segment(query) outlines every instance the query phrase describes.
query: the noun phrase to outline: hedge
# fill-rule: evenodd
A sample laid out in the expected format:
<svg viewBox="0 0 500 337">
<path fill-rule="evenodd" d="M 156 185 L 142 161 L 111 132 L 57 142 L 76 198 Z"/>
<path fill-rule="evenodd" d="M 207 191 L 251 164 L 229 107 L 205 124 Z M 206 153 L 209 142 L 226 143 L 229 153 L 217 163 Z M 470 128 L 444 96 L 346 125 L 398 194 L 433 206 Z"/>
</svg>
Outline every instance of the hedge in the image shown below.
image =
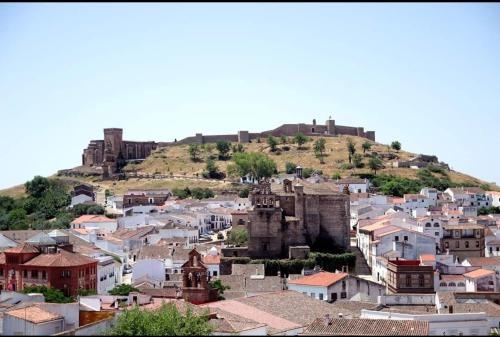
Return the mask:
<svg viewBox="0 0 500 337">
<path fill-rule="evenodd" d="M 295 259 L 291 260 L 287 259 L 276 260 L 272 259 L 259 259 L 250 261 L 251 264 L 264 264 L 265 268 L 265 275 L 272 276 L 276 276 L 279 270 L 282 276 L 293 274 L 300 274 L 304 267 L 308 269 L 314 268 L 317 264 L 319 266 L 324 270 L 330 272 L 335 272 L 335 270 L 342 270 L 343 266 L 348 266 L 350 270 L 354 269 L 356 261 L 356 257 L 354 253 L 333 254 L 325 253 L 311 252 L 308 259 Z"/>
</svg>

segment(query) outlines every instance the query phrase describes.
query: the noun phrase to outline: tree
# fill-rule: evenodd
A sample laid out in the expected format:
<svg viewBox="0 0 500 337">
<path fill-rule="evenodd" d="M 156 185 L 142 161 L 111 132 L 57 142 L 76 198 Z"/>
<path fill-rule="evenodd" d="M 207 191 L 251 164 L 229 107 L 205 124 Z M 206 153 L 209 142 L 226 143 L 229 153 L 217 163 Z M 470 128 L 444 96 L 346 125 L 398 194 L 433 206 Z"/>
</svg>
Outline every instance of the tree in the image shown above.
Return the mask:
<svg viewBox="0 0 500 337">
<path fill-rule="evenodd" d="M 371 170 L 373 170 L 375 175 L 376 175 L 377 170 L 381 169 L 383 167 L 383 163 L 382 162 L 379 158 L 374 156 L 375 157 L 370 158 L 368 165 Z"/>
<path fill-rule="evenodd" d="M 248 232 L 246 229 L 242 228 L 233 228 L 230 233 L 227 239 L 227 240 L 229 244 L 240 245 L 244 245 L 247 243 L 248 239 Z"/>
<path fill-rule="evenodd" d="M 50 182 L 47 178 L 39 176 L 35 176 L 32 180 L 25 183 L 25 187 L 26 193 L 33 197 L 38 198 L 42 197 L 44 193 L 48 190 L 50 186 Z"/>
<path fill-rule="evenodd" d="M 283 134 L 280 138 L 281 144 L 287 144 L 288 142 L 288 137 L 287 137 L 284 135 Z"/>
<path fill-rule="evenodd" d="M 324 162 L 323 160 L 324 156 L 326 140 L 324 138 L 320 138 L 314 142 L 314 151 L 317 158 L 319 158 L 321 164 L 325 163 Z"/>
<path fill-rule="evenodd" d="M 248 198 L 250 190 L 248 187 L 245 187 L 245 188 L 241 190 L 238 194 L 239 197 L 242 198 Z"/>
<path fill-rule="evenodd" d="M 278 144 L 277 140 L 272 136 L 269 136 L 267 140 L 267 142 L 270 147 L 272 152 L 275 152 L 276 150 L 276 148 Z"/>
<path fill-rule="evenodd" d="M 126 309 L 118 318 L 114 327 L 106 331 L 106 335 L 117 336 L 197 336 L 210 335 L 213 331 L 213 327 L 209 322 L 208 310 L 206 310 L 200 315 L 194 315 L 189 305 L 185 313 L 181 314 L 174 303 L 171 302 L 167 303 L 163 303 L 160 308 L 151 310 L 141 309 L 138 305 L 131 309 Z"/>
<path fill-rule="evenodd" d="M 307 138 L 303 133 L 299 132 L 295 134 L 293 139 L 294 143 L 297 143 L 299 148 L 304 144 L 307 142 Z"/>
<path fill-rule="evenodd" d="M 276 163 L 270 158 L 266 155 L 262 153 L 252 152 L 247 153 L 238 153 L 233 156 L 235 166 L 231 167 L 231 170 L 234 170 L 238 175 L 242 177 L 248 174 L 253 177 L 259 180 L 263 178 L 270 177 L 275 173 L 276 169 Z"/>
<path fill-rule="evenodd" d="M 225 160 L 231 148 L 231 143 L 223 140 L 216 142 L 216 147 L 219 152 L 219 158 Z"/>
<path fill-rule="evenodd" d="M 219 300 L 223 300 L 225 298 L 222 296 L 225 290 L 228 290 L 232 288 L 228 285 L 224 285 L 220 279 L 216 279 L 218 280 L 212 281 L 209 284 L 211 288 L 217 289 L 218 293 L 218 298 Z"/>
<path fill-rule="evenodd" d="M 362 168 L 363 166 L 363 158 L 361 154 L 354 154 L 353 158 L 352 159 L 353 163 L 356 168 Z"/>
<path fill-rule="evenodd" d="M 64 295 L 63 292 L 58 289 L 48 287 L 44 285 L 38 285 L 36 286 L 25 286 L 22 291 L 24 294 L 35 293 L 39 293 L 44 294 L 45 302 L 52 303 L 68 303 L 73 302 L 73 299 Z"/>
<path fill-rule="evenodd" d="M 337 180 L 337 179 L 341 179 L 341 176 L 339 172 L 337 172 L 332 175 L 332 179 Z"/>
<path fill-rule="evenodd" d="M 243 144 L 239 143 L 238 144 L 234 144 L 232 147 L 232 151 L 233 153 L 244 152 L 244 148 Z"/>
<path fill-rule="evenodd" d="M 188 153 L 189 151 L 190 158 L 192 161 L 196 161 L 199 159 L 199 155 L 201 151 L 199 144 L 189 144 Z"/>
<path fill-rule="evenodd" d="M 397 151 L 399 151 L 401 148 L 401 143 L 398 141 L 393 141 L 391 144 L 391 148 Z"/>
<path fill-rule="evenodd" d="M 297 165 L 296 164 L 291 162 L 287 162 L 285 165 L 286 172 L 287 174 L 291 174 L 295 173 Z"/>
<path fill-rule="evenodd" d="M 214 197 L 214 193 L 211 189 L 207 188 L 193 188 L 190 190 L 192 198 L 199 199 L 199 200 L 204 199 L 212 198 Z"/>
<path fill-rule="evenodd" d="M 218 167 L 215 163 L 215 161 L 211 159 L 207 159 L 205 171 L 202 174 L 204 178 L 221 179 L 225 178 L 224 177 L 224 173 L 220 172 Z"/>
<path fill-rule="evenodd" d="M 111 295 L 120 296 L 128 296 L 130 292 L 139 292 L 139 289 L 135 288 L 132 286 L 128 284 L 120 284 L 109 291 L 110 296 Z"/>
<path fill-rule="evenodd" d="M 364 154 L 365 152 L 370 150 L 372 145 L 369 141 L 365 141 L 362 145 L 363 151 Z"/>
<path fill-rule="evenodd" d="M 349 155 L 349 163 L 352 163 L 352 157 L 355 153 L 356 152 L 355 145 L 352 140 L 352 139 L 349 138 L 348 140 L 347 147 Z"/>
</svg>

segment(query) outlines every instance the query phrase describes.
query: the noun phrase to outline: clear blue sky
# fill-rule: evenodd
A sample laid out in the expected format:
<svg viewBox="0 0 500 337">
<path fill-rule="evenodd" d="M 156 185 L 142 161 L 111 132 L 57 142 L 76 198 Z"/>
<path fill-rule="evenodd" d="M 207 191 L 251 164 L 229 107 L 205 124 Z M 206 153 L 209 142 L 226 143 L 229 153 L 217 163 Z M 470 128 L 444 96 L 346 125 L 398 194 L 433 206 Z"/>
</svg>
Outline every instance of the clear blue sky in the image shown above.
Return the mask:
<svg viewBox="0 0 500 337">
<path fill-rule="evenodd" d="M 0 4 L 0 104 L 1 164 L 0 189 L 22 183 L 37 174 L 48 175 L 80 164 L 82 151 L 91 139 L 102 139 L 103 127 L 123 127 L 125 139 L 168 141 L 195 134 L 231 133 L 241 129 L 255 132 L 273 128 L 283 123 L 308 122 L 315 118 L 322 123 L 331 114 L 338 124 L 360 126 L 376 131 L 378 141 L 385 143 L 398 139 L 408 151 L 436 155 L 456 169 L 489 181 L 500 182 L 500 4 L 494 4 L 217 4 L 48 4 Z"/>
</svg>

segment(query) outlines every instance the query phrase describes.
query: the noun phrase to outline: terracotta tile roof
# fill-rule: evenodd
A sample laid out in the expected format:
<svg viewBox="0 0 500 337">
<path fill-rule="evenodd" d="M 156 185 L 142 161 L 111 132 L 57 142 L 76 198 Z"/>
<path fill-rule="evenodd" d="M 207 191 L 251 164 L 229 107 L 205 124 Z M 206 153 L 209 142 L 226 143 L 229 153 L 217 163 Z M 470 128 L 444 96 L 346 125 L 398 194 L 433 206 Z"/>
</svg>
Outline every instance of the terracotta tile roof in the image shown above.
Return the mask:
<svg viewBox="0 0 500 337">
<path fill-rule="evenodd" d="M 89 222 L 93 223 L 100 222 L 116 222 L 116 220 L 114 219 L 109 218 L 105 216 L 99 215 L 83 215 L 72 221 L 72 223 L 76 224 L 80 224 Z"/>
<path fill-rule="evenodd" d="M 420 259 L 423 261 L 436 261 L 436 259 L 435 255 L 427 254 L 422 254 L 424 255 L 420 255 Z"/>
<path fill-rule="evenodd" d="M 317 286 L 327 287 L 347 277 L 349 275 L 346 273 L 338 273 L 322 272 L 321 272 L 290 281 L 289 284 Z"/>
<path fill-rule="evenodd" d="M 370 319 L 341 319 L 343 318 L 330 319 L 328 325 L 325 324 L 325 318 L 317 318 L 304 330 L 303 335 L 324 335 L 341 336 L 345 335 L 378 336 L 416 336 L 429 334 L 429 325 L 428 321 L 400 320 Z"/>
<path fill-rule="evenodd" d="M 9 253 L 39 253 L 39 250 L 35 247 L 29 244 L 25 243 L 24 243 L 19 246 L 10 248 L 5 250 L 4 252 Z"/>
<path fill-rule="evenodd" d="M 37 256 L 23 264 L 25 266 L 41 266 L 62 267 L 77 266 L 84 265 L 92 263 L 97 263 L 98 261 L 89 257 L 75 253 L 72 253 L 61 249 L 58 253 L 46 254 L 41 254 Z"/>
<path fill-rule="evenodd" d="M 464 275 L 445 275 L 441 274 L 440 277 L 441 277 L 441 281 L 448 282 L 465 282 L 465 278 Z"/>
<path fill-rule="evenodd" d="M 220 263 L 220 255 L 212 256 L 214 255 L 207 255 L 203 257 L 202 260 L 203 263 L 209 265 L 219 265 Z"/>
<path fill-rule="evenodd" d="M 57 320 L 65 318 L 58 314 L 53 313 L 45 310 L 41 308 L 39 304 L 32 304 L 25 307 L 12 310 L 8 311 L 3 314 L 8 315 L 18 318 L 29 321 L 36 324 Z"/>
<path fill-rule="evenodd" d="M 114 237 L 122 240 L 129 239 L 135 239 L 140 238 L 146 235 L 155 230 L 155 226 L 146 226 L 142 227 L 138 227 L 136 230 L 122 228 L 116 231 L 111 235 Z"/>
<path fill-rule="evenodd" d="M 469 257 L 466 259 L 471 265 L 472 266 L 479 266 L 479 267 L 483 266 L 500 265 L 500 257 Z"/>
<path fill-rule="evenodd" d="M 463 275 L 467 278 L 471 278 L 475 279 L 480 278 L 494 274 L 495 274 L 495 272 L 491 270 L 482 269 L 478 269 L 471 272 L 466 273 Z"/>
<path fill-rule="evenodd" d="M 300 328 L 301 325 L 290 321 L 254 307 L 250 305 L 233 300 L 221 301 L 213 302 L 207 305 L 208 307 L 221 309 L 225 312 L 229 312 L 256 322 L 266 324 L 270 328 L 276 331 L 286 331 Z"/>
</svg>

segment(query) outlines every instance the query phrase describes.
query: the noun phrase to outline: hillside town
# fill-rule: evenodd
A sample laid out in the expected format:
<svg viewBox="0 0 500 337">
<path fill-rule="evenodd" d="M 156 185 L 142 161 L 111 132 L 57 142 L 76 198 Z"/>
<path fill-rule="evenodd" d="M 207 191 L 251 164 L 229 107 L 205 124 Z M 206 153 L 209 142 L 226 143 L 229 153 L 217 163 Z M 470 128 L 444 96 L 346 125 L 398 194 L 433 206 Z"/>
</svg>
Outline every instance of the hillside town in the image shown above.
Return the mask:
<svg viewBox="0 0 500 337">
<path fill-rule="evenodd" d="M 308 178 L 304 177 L 300 165 L 293 172 L 245 182 L 250 192 L 246 198 L 233 193 L 207 198 L 179 198 L 168 189 L 131 189 L 122 195 L 113 195 L 99 199 L 93 185 L 83 184 L 73 187 L 70 207 L 103 206 L 106 214 L 84 214 L 71 221 L 69 228 L 49 230 L 5 230 L 0 233 L 0 274 L 2 335 L 85 335 L 102 333 L 113 326 L 120 315 L 135 306 L 143 310 L 155 310 L 165 303 L 173 303 L 180 311 L 190 307 L 195 312 L 207 312 L 213 335 L 241 334 L 248 335 L 341 335 L 345 334 L 390 335 L 485 335 L 498 332 L 500 323 L 500 214 L 478 215 L 479 209 L 500 206 L 500 193 L 475 187 L 448 188 L 442 191 L 425 186 L 418 194 L 405 194 L 401 197 L 380 194 L 368 179 L 349 177 L 333 179 L 316 174 Z M 67 303 L 52 303 L 47 294 L 25 289 L 55 288 L 72 300 Z"/>
</svg>

